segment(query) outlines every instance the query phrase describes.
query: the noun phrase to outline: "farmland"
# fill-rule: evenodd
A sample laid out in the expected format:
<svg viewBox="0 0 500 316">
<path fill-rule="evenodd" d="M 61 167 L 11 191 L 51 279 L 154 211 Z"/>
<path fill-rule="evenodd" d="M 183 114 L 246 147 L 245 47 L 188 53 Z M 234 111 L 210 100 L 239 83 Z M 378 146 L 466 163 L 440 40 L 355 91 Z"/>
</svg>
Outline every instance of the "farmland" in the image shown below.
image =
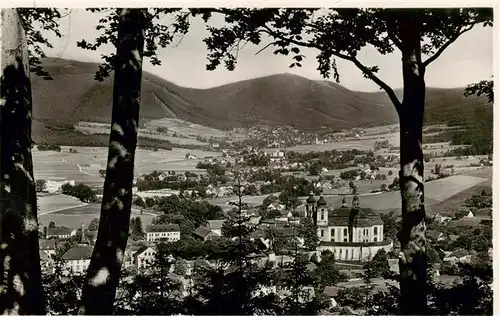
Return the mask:
<svg viewBox="0 0 500 316">
<path fill-rule="evenodd" d="M 90 185 L 102 185 L 104 180 L 99 174 L 99 169 L 105 169 L 106 165 L 108 148 L 100 147 L 72 147 L 78 153 L 69 153 L 69 147 L 62 147 L 62 152 L 50 151 L 40 151 L 35 148 L 33 149 L 34 173 L 36 179 L 73 180 Z M 194 171 L 197 163 L 200 159 L 208 157 L 217 157 L 221 153 L 205 151 L 175 148 L 170 151 L 165 150 L 151 151 L 137 148 L 135 162 L 135 174 L 138 175 L 149 173 L 155 170 L 173 170 L 181 172 L 188 171 Z M 198 159 L 185 159 L 186 153 L 191 153 L 197 156 Z"/>
<path fill-rule="evenodd" d="M 88 205 L 83 205 L 69 208 L 55 212 L 43 214 L 42 206 L 39 218 L 39 222 L 47 227 L 51 221 L 55 222 L 57 226 L 64 226 L 72 228 L 80 227 L 82 223 L 86 226 L 95 218 L 100 216 L 100 204 L 92 204 Z M 144 225 L 149 225 L 154 217 L 151 213 L 144 213 L 140 215 L 140 210 L 132 209 L 132 217 L 140 216 Z M 51 204 L 44 204 L 44 209 L 51 209 Z"/>
</svg>

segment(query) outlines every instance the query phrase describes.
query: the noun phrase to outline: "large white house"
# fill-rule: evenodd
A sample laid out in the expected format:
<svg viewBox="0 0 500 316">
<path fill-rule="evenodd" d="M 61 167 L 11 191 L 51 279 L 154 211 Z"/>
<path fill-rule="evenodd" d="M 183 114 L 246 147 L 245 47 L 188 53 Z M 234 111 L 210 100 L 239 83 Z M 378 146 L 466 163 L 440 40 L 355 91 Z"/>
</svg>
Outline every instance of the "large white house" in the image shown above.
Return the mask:
<svg viewBox="0 0 500 316">
<path fill-rule="evenodd" d="M 318 201 L 311 195 L 307 200 L 306 208 L 308 216 L 312 217 L 317 226 L 317 231 L 320 242 L 318 249 L 319 251 L 330 250 L 335 256 L 336 260 L 351 261 L 369 261 L 381 248 L 387 252 L 391 250 L 393 246 L 393 241 L 389 239 L 384 239 L 383 223 L 379 215 L 368 208 L 360 208 L 358 195 L 353 198 L 352 207 L 347 207 L 344 199 L 341 207 L 334 209 L 328 207 L 326 202 L 322 196 Z"/>
<path fill-rule="evenodd" d="M 175 224 L 159 224 L 155 225 L 148 225 L 146 228 L 146 240 L 149 242 L 163 241 L 168 242 L 175 242 L 180 240 L 180 230 L 179 225 Z"/>
<path fill-rule="evenodd" d="M 84 225 L 82 223 L 82 228 L 79 243 L 69 249 L 62 255 L 61 259 L 63 260 L 65 268 L 67 272 L 72 272 L 78 274 L 85 273 L 90 263 L 91 257 L 92 257 L 93 247 L 89 245 L 89 242 L 85 233 Z"/>
<path fill-rule="evenodd" d="M 153 263 L 157 252 L 154 248 L 147 246 L 143 246 L 137 250 L 133 255 L 133 262 L 137 269 L 142 269 L 147 268 L 149 264 Z"/>
</svg>

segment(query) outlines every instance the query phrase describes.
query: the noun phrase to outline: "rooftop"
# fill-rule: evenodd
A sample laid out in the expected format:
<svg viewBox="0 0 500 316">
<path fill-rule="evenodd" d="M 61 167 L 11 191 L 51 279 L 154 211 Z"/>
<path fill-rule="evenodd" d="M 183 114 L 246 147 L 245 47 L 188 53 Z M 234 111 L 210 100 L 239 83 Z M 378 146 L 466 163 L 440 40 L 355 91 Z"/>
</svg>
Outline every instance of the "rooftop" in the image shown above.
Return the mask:
<svg viewBox="0 0 500 316">
<path fill-rule="evenodd" d="M 204 238 L 210 234 L 211 232 L 211 230 L 204 226 L 199 226 L 194 232 L 194 234 L 203 238 Z"/>
<path fill-rule="evenodd" d="M 212 230 L 219 230 L 221 229 L 223 224 L 226 221 L 224 220 L 208 220 L 207 223 L 207 227 Z"/>
<path fill-rule="evenodd" d="M 75 245 L 63 254 L 62 259 L 65 260 L 90 260 L 92 255 L 93 249 L 93 247 L 86 245 Z"/>
<path fill-rule="evenodd" d="M 67 227 L 61 227 L 55 226 L 57 227 L 48 227 L 47 230 L 47 235 L 70 235 L 72 231 L 72 229 Z"/>
<path fill-rule="evenodd" d="M 150 225 L 146 226 L 146 231 L 147 233 L 154 232 L 179 232 L 180 230 L 179 225 L 177 224 L 158 224 L 154 225 Z"/>
<path fill-rule="evenodd" d="M 372 210 L 368 208 L 339 208 L 328 211 L 328 224 L 332 226 L 349 226 L 350 219 L 353 215 L 354 219 L 354 227 L 370 227 L 376 225 L 383 225 L 383 221 L 381 219 L 379 215 Z"/>
</svg>

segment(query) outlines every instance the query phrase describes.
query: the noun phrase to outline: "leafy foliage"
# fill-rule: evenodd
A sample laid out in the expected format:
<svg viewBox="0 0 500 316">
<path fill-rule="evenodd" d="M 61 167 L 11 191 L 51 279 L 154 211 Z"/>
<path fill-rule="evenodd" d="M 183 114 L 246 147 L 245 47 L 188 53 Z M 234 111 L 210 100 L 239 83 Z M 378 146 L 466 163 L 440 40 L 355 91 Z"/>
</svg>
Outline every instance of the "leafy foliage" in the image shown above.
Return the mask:
<svg viewBox="0 0 500 316">
<path fill-rule="evenodd" d="M 152 8 L 147 10 L 146 15 L 147 24 L 146 26 L 144 52 L 143 54 L 144 58 L 149 58 L 152 65 L 161 65 L 161 61 L 158 56 L 157 52 L 159 48 L 165 48 L 171 44 L 177 36 L 183 36 L 189 31 L 189 21 L 190 13 L 182 11 L 176 8 Z M 101 33 L 93 42 L 89 42 L 85 39 L 80 40 L 77 44 L 81 48 L 94 51 L 103 45 L 112 44 L 116 47 L 119 16 L 120 9 L 111 9 L 93 8 L 86 10 L 96 14 L 100 14 L 102 17 L 95 28 Z M 102 81 L 113 71 L 114 67 L 115 53 L 101 55 L 104 63 L 100 65 L 95 77 L 97 81 Z M 168 20 L 172 23 L 163 23 Z"/>
<path fill-rule="evenodd" d="M 68 183 L 66 183 L 61 187 L 62 193 L 68 195 L 73 196 L 79 199 L 83 202 L 88 203 L 95 202 L 97 197 L 96 193 L 93 189 L 86 185 L 82 183 L 78 184 L 74 186 Z"/>
<path fill-rule="evenodd" d="M 59 29 L 59 25 L 58 21 L 62 16 L 59 8 L 17 8 L 18 12 L 21 19 L 26 36 L 28 45 L 29 62 L 30 70 L 31 72 L 48 80 L 52 79 L 49 73 L 43 70 L 42 64 L 40 59 L 46 57 L 42 47 L 53 48 L 46 36 L 49 32 L 53 34 L 60 39 L 62 35 Z"/>
<path fill-rule="evenodd" d="M 483 95 L 483 93 L 487 97 L 489 102 L 492 103 L 494 97 L 493 80 L 483 80 L 479 82 L 474 84 L 470 84 L 466 89 L 464 93 L 466 97 L 467 96 L 475 95 L 479 97 Z"/>
</svg>

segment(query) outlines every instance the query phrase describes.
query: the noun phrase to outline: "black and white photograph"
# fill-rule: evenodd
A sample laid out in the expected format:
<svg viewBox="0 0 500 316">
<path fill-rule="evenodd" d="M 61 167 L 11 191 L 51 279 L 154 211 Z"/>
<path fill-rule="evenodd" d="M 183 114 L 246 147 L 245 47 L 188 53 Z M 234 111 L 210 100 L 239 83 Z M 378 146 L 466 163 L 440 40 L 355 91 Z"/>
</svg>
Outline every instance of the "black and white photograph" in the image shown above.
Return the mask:
<svg viewBox="0 0 500 316">
<path fill-rule="evenodd" d="M 445 2 L 409 2 L 299 1 L 190 1 L 173 3 L 93 1 L 87 3 L 9 0 L 0 9 L 0 314 L 12 315 L 494 315 L 494 293 L 493 209 L 497 207 L 498 140 L 494 143 L 494 97 L 499 32 L 495 21 L 500 6 L 495 1 Z"/>
</svg>

